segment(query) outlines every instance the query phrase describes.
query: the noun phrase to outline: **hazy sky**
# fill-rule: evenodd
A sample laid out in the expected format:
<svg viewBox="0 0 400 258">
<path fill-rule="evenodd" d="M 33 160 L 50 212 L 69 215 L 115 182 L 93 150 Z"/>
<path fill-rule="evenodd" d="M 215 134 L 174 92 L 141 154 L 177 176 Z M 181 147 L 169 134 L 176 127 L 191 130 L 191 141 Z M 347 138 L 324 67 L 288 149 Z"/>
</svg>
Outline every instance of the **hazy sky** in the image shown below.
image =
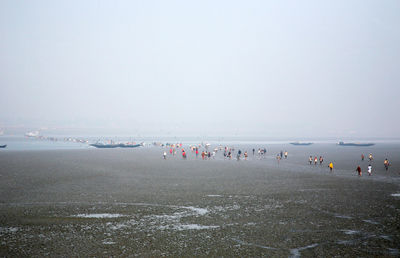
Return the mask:
<svg viewBox="0 0 400 258">
<path fill-rule="evenodd" d="M 319 136 L 400 136 L 399 102 L 400 88 L 400 1 L 205 1 L 10 1 L 2 0 L 0 6 L 0 126 L 103 128 L 124 129 L 134 133 L 151 134 L 296 136 L 300 137 Z"/>
</svg>

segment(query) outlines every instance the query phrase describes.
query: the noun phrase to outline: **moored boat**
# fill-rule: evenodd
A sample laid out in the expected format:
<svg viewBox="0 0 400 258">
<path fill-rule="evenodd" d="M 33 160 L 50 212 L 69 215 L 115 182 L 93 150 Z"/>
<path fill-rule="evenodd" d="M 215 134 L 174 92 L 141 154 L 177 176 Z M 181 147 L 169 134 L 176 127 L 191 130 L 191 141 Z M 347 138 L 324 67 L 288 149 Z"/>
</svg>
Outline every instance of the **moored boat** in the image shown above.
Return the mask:
<svg viewBox="0 0 400 258">
<path fill-rule="evenodd" d="M 290 144 L 297 146 L 307 146 L 312 144 L 314 143 L 309 142 L 305 143 L 301 142 L 291 142 Z"/>
<path fill-rule="evenodd" d="M 94 144 L 88 144 L 91 146 L 98 148 L 133 148 L 142 146 L 142 144 L 126 143 L 112 143 L 108 144 L 100 143 L 96 143 Z"/>
<path fill-rule="evenodd" d="M 91 144 L 89 145 L 97 148 L 116 148 L 121 146 L 118 144 L 108 144 L 98 143 L 94 143 L 96 144 Z"/>
<path fill-rule="evenodd" d="M 119 147 L 124 148 L 133 148 L 143 146 L 140 144 L 126 143 L 125 145 L 125 143 L 121 143 Z"/>
<path fill-rule="evenodd" d="M 341 142 L 338 143 L 339 146 L 348 146 L 363 147 L 376 145 L 373 143 L 346 143 L 341 141 Z"/>
</svg>

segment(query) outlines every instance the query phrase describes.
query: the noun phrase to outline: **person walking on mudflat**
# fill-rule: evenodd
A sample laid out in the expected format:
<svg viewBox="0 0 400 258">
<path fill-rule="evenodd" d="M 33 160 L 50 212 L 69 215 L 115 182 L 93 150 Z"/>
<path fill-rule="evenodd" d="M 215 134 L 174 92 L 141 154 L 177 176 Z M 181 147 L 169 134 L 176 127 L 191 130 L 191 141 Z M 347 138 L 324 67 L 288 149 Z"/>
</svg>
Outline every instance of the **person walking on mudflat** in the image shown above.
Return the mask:
<svg viewBox="0 0 400 258">
<path fill-rule="evenodd" d="M 372 167 L 370 163 L 368 166 L 368 173 L 370 177 L 372 173 Z"/>
<path fill-rule="evenodd" d="M 360 166 L 357 166 L 356 171 L 357 171 L 359 176 L 362 176 L 362 171 Z"/>
<path fill-rule="evenodd" d="M 331 173 L 333 169 L 333 163 L 331 161 L 329 165 L 330 171 Z"/>
<path fill-rule="evenodd" d="M 385 170 L 388 171 L 389 166 L 389 162 L 387 158 L 384 160 L 384 162 Z"/>
</svg>

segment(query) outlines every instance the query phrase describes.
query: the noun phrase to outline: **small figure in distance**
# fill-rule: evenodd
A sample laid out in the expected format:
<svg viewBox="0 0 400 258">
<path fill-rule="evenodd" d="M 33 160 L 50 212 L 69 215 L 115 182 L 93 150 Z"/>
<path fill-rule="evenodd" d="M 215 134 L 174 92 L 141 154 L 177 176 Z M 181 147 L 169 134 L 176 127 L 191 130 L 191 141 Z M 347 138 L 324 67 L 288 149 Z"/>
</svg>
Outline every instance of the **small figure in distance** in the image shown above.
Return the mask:
<svg viewBox="0 0 400 258">
<path fill-rule="evenodd" d="M 288 152 L 286 151 L 285 150 L 284 155 L 284 156 L 286 160 L 288 156 Z"/>
<path fill-rule="evenodd" d="M 319 158 L 320 165 L 322 165 L 323 161 L 323 157 L 321 155 Z"/>
<path fill-rule="evenodd" d="M 388 171 L 389 165 L 390 165 L 388 160 L 387 157 L 384 161 L 385 170 Z"/>
<path fill-rule="evenodd" d="M 372 161 L 373 159 L 372 153 L 370 153 L 369 156 L 369 161 Z"/>
<path fill-rule="evenodd" d="M 312 163 L 312 156 L 310 154 L 309 161 L 310 166 Z"/>
<path fill-rule="evenodd" d="M 368 166 L 368 173 L 370 177 L 372 173 L 372 167 L 370 163 Z"/>
<path fill-rule="evenodd" d="M 329 165 L 330 171 L 331 173 L 333 169 L 333 163 L 331 161 Z"/>
<path fill-rule="evenodd" d="M 362 175 L 361 167 L 359 166 L 357 166 L 356 171 L 357 171 L 359 176 L 363 176 Z"/>
<path fill-rule="evenodd" d="M 166 151 L 164 151 L 163 156 L 163 157 L 165 160 L 167 155 Z"/>
<path fill-rule="evenodd" d="M 237 154 L 237 160 L 239 161 L 241 157 L 241 153 L 242 153 L 240 149 Z"/>
<path fill-rule="evenodd" d="M 361 153 L 361 160 L 364 161 L 364 157 L 365 158 L 363 153 L 362 155 Z"/>
</svg>

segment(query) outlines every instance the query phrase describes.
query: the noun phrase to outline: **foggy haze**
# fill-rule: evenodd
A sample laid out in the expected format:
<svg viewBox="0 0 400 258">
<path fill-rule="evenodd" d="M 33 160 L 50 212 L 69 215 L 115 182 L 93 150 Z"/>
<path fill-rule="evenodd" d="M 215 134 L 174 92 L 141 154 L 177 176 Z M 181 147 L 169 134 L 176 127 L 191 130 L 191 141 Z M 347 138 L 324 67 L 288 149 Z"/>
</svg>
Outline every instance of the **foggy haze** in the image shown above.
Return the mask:
<svg viewBox="0 0 400 258">
<path fill-rule="evenodd" d="M 400 121 L 398 117 L 400 89 L 400 1 L 0 1 L 0 10 L 0 129 L 20 127 L 33 128 L 65 128 L 85 130 L 102 130 L 138 134 L 166 135 L 170 134 L 217 136 L 231 135 L 281 137 L 400 137 Z"/>
</svg>

